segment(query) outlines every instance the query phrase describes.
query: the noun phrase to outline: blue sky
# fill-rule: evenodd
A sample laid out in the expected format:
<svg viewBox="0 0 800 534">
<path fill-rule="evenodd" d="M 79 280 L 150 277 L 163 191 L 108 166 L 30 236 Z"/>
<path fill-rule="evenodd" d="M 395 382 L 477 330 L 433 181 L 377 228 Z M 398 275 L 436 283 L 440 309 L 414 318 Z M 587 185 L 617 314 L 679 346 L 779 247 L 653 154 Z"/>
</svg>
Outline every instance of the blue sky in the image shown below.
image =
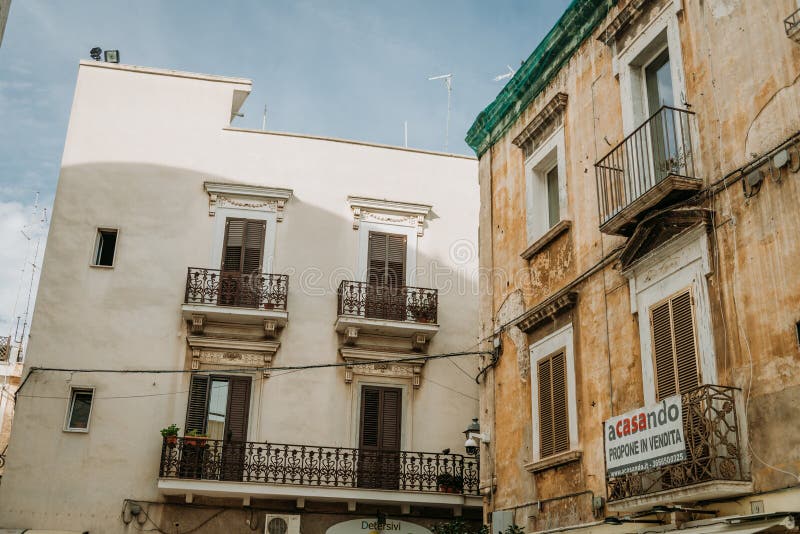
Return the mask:
<svg viewBox="0 0 800 534">
<path fill-rule="evenodd" d="M 447 96 L 443 83 L 426 80 L 431 75 L 454 73 L 449 145 L 451 153 L 473 154 L 463 139 L 474 118 L 497 95 L 505 81 L 495 83 L 494 77 L 520 65 L 566 8 L 569 0 L 431 1 L 239 1 L 225 2 L 170 0 L 47 2 L 35 0 L 13 0 L 0 55 L 0 252 L 0 301 L 0 336 L 11 322 L 21 266 L 34 243 L 21 236 L 21 225 L 29 222 L 34 192 L 40 191 L 43 207 L 52 205 L 79 59 L 86 59 L 92 46 L 118 50 L 124 63 L 251 78 L 255 85 L 235 125 L 260 129 L 264 104 L 268 107 L 268 129 L 403 145 L 403 122 L 408 120 L 409 146 L 443 151 Z"/>
</svg>

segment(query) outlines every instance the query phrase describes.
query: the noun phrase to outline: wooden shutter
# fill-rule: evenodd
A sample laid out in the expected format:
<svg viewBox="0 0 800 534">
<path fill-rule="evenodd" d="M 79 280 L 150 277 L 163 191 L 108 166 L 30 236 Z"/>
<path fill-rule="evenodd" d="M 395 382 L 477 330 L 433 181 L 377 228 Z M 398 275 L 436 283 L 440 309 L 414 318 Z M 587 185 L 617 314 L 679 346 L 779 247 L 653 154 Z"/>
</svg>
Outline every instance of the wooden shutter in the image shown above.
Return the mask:
<svg viewBox="0 0 800 534">
<path fill-rule="evenodd" d="M 266 228 L 266 221 L 262 220 L 228 218 L 226 222 L 226 227 L 221 270 L 228 271 L 249 273 L 261 271 L 261 266 Z"/>
<path fill-rule="evenodd" d="M 396 451 L 400 449 L 401 415 L 401 390 L 384 388 L 382 392 L 383 394 L 381 414 L 381 438 L 380 445 L 382 450 L 389 451 Z"/>
<path fill-rule="evenodd" d="M 380 391 L 378 388 L 364 387 L 362 391 L 360 446 L 361 448 L 372 449 L 377 449 L 379 446 L 380 424 Z"/>
<path fill-rule="evenodd" d="M 656 396 L 658 400 L 676 394 L 684 392 L 698 385 L 700 383 L 695 338 L 694 315 L 691 290 L 687 289 L 650 308 L 650 315 L 653 345 L 653 354 L 655 370 Z"/>
<path fill-rule="evenodd" d="M 569 423 L 566 366 L 566 357 L 563 351 L 538 361 L 537 368 L 539 396 L 539 412 L 540 456 L 543 458 L 569 450 Z"/>
<path fill-rule="evenodd" d="M 360 427 L 360 448 L 370 450 L 397 451 L 400 447 L 402 395 L 401 389 L 367 386 L 363 386 L 362 391 L 361 416 Z"/>
<path fill-rule="evenodd" d="M 191 379 L 187 409 L 186 421 L 184 430 L 185 434 L 195 430 L 203 434 L 206 432 L 210 376 L 197 374 L 192 376 Z"/>
<path fill-rule="evenodd" d="M 247 438 L 247 431 L 250 401 L 251 383 L 251 377 L 235 376 L 229 377 L 229 391 L 226 423 L 225 442 L 244 442 Z"/>
<path fill-rule="evenodd" d="M 400 287 L 405 286 L 406 235 L 370 232 L 369 236 L 367 281 L 371 284 L 383 285 L 391 287 Z"/>
</svg>

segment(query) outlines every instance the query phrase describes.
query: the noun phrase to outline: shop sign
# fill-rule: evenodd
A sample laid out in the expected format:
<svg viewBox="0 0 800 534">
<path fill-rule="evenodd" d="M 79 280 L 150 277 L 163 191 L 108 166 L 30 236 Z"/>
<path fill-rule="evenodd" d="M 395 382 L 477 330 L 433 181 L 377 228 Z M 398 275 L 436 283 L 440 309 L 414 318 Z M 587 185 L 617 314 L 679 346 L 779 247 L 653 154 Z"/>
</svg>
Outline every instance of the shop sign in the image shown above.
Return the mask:
<svg viewBox="0 0 800 534">
<path fill-rule="evenodd" d="M 426 528 L 411 522 L 387 518 L 385 524 L 379 524 L 376 517 L 350 520 L 333 525 L 326 531 L 326 534 L 432 534 L 430 530 Z"/>
<path fill-rule="evenodd" d="M 604 422 L 604 438 L 607 476 L 612 477 L 645 470 L 683 461 L 686 457 L 681 396 L 675 395 L 664 399 L 658 403 L 634 410 L 608 420 Z"/>
</svg>

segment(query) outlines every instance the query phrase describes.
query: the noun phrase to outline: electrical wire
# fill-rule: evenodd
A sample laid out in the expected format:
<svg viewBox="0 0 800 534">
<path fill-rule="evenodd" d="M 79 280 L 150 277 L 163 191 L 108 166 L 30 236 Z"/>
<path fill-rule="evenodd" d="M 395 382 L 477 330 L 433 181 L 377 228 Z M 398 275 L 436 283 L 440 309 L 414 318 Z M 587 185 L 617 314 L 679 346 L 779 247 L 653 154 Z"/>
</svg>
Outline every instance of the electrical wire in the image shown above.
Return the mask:
<svg viewBox="0 0 800 534">
<path fill-rule="evenodd" d="M 749 368 L 749 373 L 747 391 L 745 398 L 745 417 L 748 410 L 751 394 L 754 372 L 754 365 L 752 352 L 747 332 L 742 322 L 738 309 L 738 299 L 736 299 L 738 271 L 737 267 L 738 263 L 737 226 L 737 221 L 733 219 L 732 224 L 733 257 L 732 286 L 731 296 L 738 329 L 743 338 L 748 358 Z M 796 481 L 800 481 L 800 474 L 795 473 L 782 469 L 767 462 L 758 455 L 754 449 L 750 437 L 750 433 L 748 433 L 747 438 L 748 447 L 752 455 L 761 463 L 768 468 L 773 470 L 793 477 Z M 733 218 L 732 207 L 730 197 L 730 192 L 726 196 L 729 217 Z M 727 186 L 723 189 L 727 191 Z"/>
<path fill-rule="evenodd" d="M 131 374 L 196 374 L 200 371 L 188 369 L 135 369 L 73 368 L 45 367 L 32 366 L 29 373 L 42 371 L 53 372 Z M 234 373 L 247 373 L 255 371 L 288 371 L 338 367 L 351 367 L 366 364 L 361 364 L 349 362 L 331 362 L 325 363 L 289 366 L 255 367 L 244 368 L 240 367 L 229 369 L 216 369 L 217 372 Z M 462 356 L 488 354 L 488 351 L 461 351 L 441 354 L 410 356 L 380 360 L 381 363 L 422 362 L 433 360 Z"/>
<path fill-rule="evenodd" d="M 172 374 L 199 373 L 199 371 L 183 369 L 176 370 L 154 369 L 125 370 L 105 369 L 77 369 L 32 367 L 13 397 L 48 399 L 66 400 L 70 397 L 62 396 L 34 395 L 20 394 L 23 386 L 30 376 L 35 372 L 102 373 L 163 374 Z M 255 381 L 277 378 L 281 376 L 301 371 L 316 369 L 346 367 L 357 367 L 361 365 L 370 365 L 367 363 L 361 364 L 346 362 L 333 362 L 324 364 L 313 364 L 298 366 L 287 366 L 266 368 L 262 367 L 255 368 L 215 369 L 214 372 L 227 373 L 247 373 L 267 370 L 272 371 L 284 371 L 272 374 L 268 377 L 256 377 Z M 440 359 L 447 359 L 462 356 L 485 354 L 480 351 L 462 351 L 432 355 L 423 355 L 381 360 L 381 363 L 416 362 Z M 126 395 L 98 396 L 94 399 L 101 400 L 143 398 L 187 394 L 188 390 L 179 391 Z M 478 399 L 426 377 L 426 381 L 459 394 L 473 400 Z"/>
</svg>

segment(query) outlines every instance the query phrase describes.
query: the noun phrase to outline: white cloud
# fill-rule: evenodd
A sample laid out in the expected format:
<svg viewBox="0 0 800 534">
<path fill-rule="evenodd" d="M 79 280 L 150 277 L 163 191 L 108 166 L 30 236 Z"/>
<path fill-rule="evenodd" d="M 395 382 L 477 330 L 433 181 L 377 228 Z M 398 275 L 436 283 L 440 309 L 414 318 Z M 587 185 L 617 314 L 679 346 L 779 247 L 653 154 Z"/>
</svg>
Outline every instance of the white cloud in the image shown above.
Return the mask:
<svg viewBox="0 0 800 534">
<path fill-rule="evenodd" d="M 46 241 L 47 229 L 39 222 L 42 216 L 41 208 L 38 214 L 33 215 L 33 206 L 15 202 L 0 202 L 0 335 L 13 334 L 16 324 L 16 318 L 24 314 L 28 301 L 29 286 L 31 288 L 31 277 L 33 273 L 33 281 L 28 318 L 29 323 L 32 315 L 42 258 Z M 38 241 L 39 246 L 37 255 L 36 246 Z M 36 268 L 33 267 L 34 257 Z"/>
</svg>

